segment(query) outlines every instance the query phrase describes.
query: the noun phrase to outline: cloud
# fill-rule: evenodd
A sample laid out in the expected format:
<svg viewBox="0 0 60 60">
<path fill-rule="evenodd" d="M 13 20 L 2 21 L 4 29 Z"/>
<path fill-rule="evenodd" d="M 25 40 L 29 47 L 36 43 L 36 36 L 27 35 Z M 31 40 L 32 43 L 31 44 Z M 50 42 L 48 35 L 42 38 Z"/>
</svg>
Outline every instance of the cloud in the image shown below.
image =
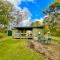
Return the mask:
<svg viewBox="0 0 60 60">
<path fill-rule="evenodd" d="M 21 22 L 20 22 L 18 26 L 19 27 L 21 27 L 30 26 L 32 22 L 31 20 L 25 20 Z"/>
<path fill-rule="evenodd" d="M 2 1 L 7 1 L 11 3 L 13 6 L 14 7 L 18 10 L 21 10 L 21 7 L 18 6 L 21 4 L 22 0 L 4 0 Z"/>
<path fill-rule="evenodd" d="M 6 0 L 8 1 L 12 3 L 12 4 L 16 4 L 17 5 L 21 4 L 22 1 L 27 2 L 27 1 L 32 2 L 34 2 L 34 0 Z"/>
<path fill-rule="evenodd" d="M 18 27 L 30 26 L 32 22 L 31 20 L 31 16 L 32 16 L 29 10 L 27 10 L 29 9 L 25 7 L 22 9 L 23 10 L 19 12 L 21 13 L 22 11 L 22 20 L 20 19 L 21 17 L 18 19 L 21 20 L 18 24 Z M 15 23 L 14 22 L 14 24 L 15 24 Z"/>
<path fill-rule="evenodd" d="M 42 24 L 43 26 L 43 21 L 45 17 L 39 19 L 35 19 L 33 22 L 39 21 L 41 26 Z"/>
<path fill-rule="evenodd" d="M 49 17 L 49 15 L 45 15 L 47 16 L 44 16 L 44 18 Z"/>
<path fill-rule="evenodd" d="M 39 19 L 36 19 L 32 22 L 39 21 L 43 22 L 43 20 L 47 17 L 49 17 L 49 15 L 45 15 L 45 16 Z"/>
<path fill-rule="evenodd" d="M 13 4 L 16 9 L 21 10 L 21 7 L 19 5 L 23 2 L 28 2 L 26 1 L 33 2 L 35 1 L 33 0 L 5 0 L 3 1 L 8 1 L 12 4 Z"/>
<path fill-rule="evenodd" d="M 19 26 L 23 26 L 22 27 L 26 26 L 30 26 L 32 22 L 31 19 L 32 14 L 31 13 L 28 9 L 27 7 L 23 7 L 25 8 L 21 10 L 25 13 L 24 14 L 25 19 L 24 17 L 22 22 L 20 22 Z"/>
<path fill-rule="evenodd" d="M 23 24 L 21 25 L 26 26 L 30 26 L 31 25 L 31 21 L 30 20 L 26 20 L 22 22 Z"/>
<path fill-rule="evenodd" d="M 32 22 L 34 22 L 38 21 L 43 22 L 44 18 L 39 18 L 41 19 L 36 19 Z"/>
<path fill-rule="evenodd" d="M 27 7 L 24 7 L 22 10 L 21 7 L 19 5 L 23 2 L 21 1 L 28 2 L 26 1 L 33 2 L 35 1 L 33 0 L 6 0 L 9 1 L 12 5 L 13 3 L 14 8 L 15 8 L 21 11 L 25 11 L 27 16 L 28 16 L 27 19 L 22 20 L 22 22 L 19 22 L 19 27 L 23 26 L 21 27 L 26 26 L 30 26 L 32 22 L 31 23 L 31 18 L 32 14 L 31 13 Z M 27 13 L 28 13 L 28 14 L 27 15 Z"/>
<path fill-rule="evenodd" d="M 31 19 L 32 14 L 31 13 L 27 7 L 25 7 L 21 10 L 24 12 L 25 16 L 27 19 L 28 21 L 30 17 Z"/>
<path fill-rule="evenodd" d="M 22 0 L 6 0 L 13 4 L 16 5 L 14 4 L 19 5 L 20 4 Z"/>
</svg>

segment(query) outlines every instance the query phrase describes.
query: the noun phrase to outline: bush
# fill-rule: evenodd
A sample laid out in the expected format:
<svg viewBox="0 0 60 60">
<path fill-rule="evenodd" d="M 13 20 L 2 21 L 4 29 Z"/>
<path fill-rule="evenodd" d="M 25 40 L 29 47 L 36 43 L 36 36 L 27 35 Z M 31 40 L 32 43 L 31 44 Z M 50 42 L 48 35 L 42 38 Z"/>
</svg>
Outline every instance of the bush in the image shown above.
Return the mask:
<svg viewBox="0 0 60 60">
<path fill-rule="evenodd" d="M 4 33 L 0 33 L 0 38 L 3 38 L 4 37 Z"/>
</svg>

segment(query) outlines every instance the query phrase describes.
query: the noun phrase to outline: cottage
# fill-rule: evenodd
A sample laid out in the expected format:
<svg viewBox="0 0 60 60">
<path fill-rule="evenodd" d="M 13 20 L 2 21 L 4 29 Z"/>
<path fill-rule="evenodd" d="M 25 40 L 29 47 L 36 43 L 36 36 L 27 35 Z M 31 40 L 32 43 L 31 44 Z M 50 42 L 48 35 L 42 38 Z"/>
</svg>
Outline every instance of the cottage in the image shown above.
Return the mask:
<svg viewBox="0 0 60 60">
<path fill-rule="evenodd" d="M 33 39 L 37 39 L 38 34 L 40 31 L 43 35 L 43 28 L 45 27 L 41 26 L 39 27 L 16 27 L 14 28 L 16 29 L 12 30 L 12 34 L 13 38 L 24 38 Z"/>
</svg>

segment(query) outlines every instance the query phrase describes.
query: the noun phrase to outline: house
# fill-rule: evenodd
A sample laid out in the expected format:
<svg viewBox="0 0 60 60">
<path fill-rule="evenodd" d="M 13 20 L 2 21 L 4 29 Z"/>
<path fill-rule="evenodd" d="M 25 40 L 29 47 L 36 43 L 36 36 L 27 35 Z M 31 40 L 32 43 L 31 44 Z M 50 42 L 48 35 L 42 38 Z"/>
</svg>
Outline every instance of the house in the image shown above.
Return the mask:
<svg viewBox="0 0 60 60">
<path fill-rule="evenodd" d="M 51 37 L 49 33 L 48 33 L 46 37 L 44 34 L 44 26 L 39 26 L 41 27 L 14 27 L 16 28 L 11 31 L 12 30 L 7 31 L 10 33 L 8 33 L 10 37 L 11 35 L 13 38 L 20 39 L 31 39 L 36 40 L 42 43 L 49 43 L 48 40 L 51 40 Z"/>
<path fill-rule="evenodd" d="M 12 30 L 12 36 L 13 38 L 17 38 L 24 39 L 22 38 L 27 39 L 25 38 L 32 39 L 37 39 L 37 37 L 40 31 L 43 35 L 43 32 L 44 34 L 43 29 L 45 27 L 41 26 L 39 27 L 14 27 L 16 28 Z"/>
</svg>

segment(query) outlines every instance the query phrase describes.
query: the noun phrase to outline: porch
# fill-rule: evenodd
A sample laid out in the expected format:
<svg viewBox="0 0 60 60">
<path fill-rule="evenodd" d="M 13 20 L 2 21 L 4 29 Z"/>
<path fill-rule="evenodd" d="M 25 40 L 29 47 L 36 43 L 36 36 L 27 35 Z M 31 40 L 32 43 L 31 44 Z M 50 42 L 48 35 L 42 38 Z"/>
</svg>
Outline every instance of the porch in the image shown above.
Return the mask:
<svg viewBox="0 0 60 60">
<path fill-rule="evenodd" d="M 38 33 L 41 32 L 42 34 L 43 30 L 42 31 L 43 27 L 15 27 L 15 29 L 13 31 L 13 35 L 11 35 L 15 38 L 20 39 L 34 39 L 32 38 L 37 37 Z"/>
</svg>

